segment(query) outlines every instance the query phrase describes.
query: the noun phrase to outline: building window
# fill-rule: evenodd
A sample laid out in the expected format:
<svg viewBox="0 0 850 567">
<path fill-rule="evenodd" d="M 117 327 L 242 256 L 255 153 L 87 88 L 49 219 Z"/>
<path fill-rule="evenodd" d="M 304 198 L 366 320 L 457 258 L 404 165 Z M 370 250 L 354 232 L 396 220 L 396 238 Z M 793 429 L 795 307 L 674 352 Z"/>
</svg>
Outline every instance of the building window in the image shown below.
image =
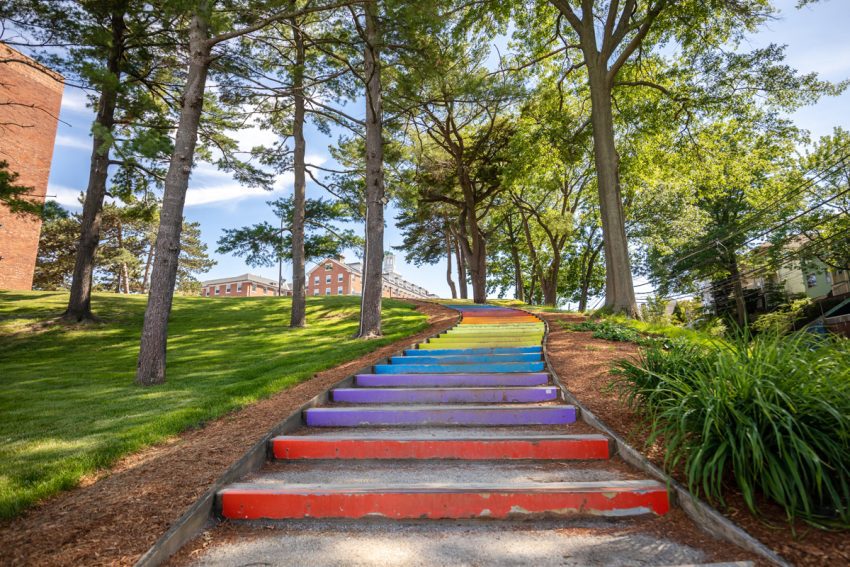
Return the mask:
<svg viewBox="0 0 850 567">
<path fill-rule="evenodd" d="M 319 288 L 315 288 L 313 294 L 314 296 L 318 296 L 319 294 Z"/>
<path fill-rule="evenodd" d="M 331 282 L 331 275 L 326 275 L 325 282 L 326 284 L 330 284 Z"/>
<path fill-rule="evenodd" d="M 226 294 L 230 294 L 231 292 L 231 284 L 226 284 L 225 293 Z"/>
<path fill-rule="evenodd" d="M 817 286 L 817 275 L 815 274 L 808 274 L 806 277 L 806 284 L 808 288 L 812 288 Z"/>
<path fill-rule="evenodd" d="M 326 271 L 331 271 L 333 268 L 333 264 L 329 263 L 326 263 L 324 267 Z"/>
<path fill-rule="evenodd" d="M 314 280 L 314 284 L 317 285 L 319 285 L 320 280 L 319 276 L 315 276 Z"/>
<path fill-rule="evenodd" d="M 325 295 L 331 295 L 331 288 L 329 287 L 328 286 L 325 290 Z"/>
<path fill-rule="evenodd" d="M 237 283 L 236 293 L 241 293 L 243 288 L 242 283 Z"/>
<path fill-rule="evenodd" d="M 344 278 L 344 275 L 341 273 L 339 273 L 337 278 L 338 282 L 343 282 Z"/>
<path fill-rule="evenodd" d="M 257 285 L 254 283 L 252 283 L 252 291 L 255 292 L 257 291 Z"/>
<path fill-rule="evenodd" d="M 340 295 L 344 294 L 343 293 L 343 286 L 338 286 L 337 290 L 337 294 Z"/>
<path fill-rule="evenodd" d="M 220 286 L 216 286 L 215 289 L 215 295 L 220 295 Z"/>
</svg>

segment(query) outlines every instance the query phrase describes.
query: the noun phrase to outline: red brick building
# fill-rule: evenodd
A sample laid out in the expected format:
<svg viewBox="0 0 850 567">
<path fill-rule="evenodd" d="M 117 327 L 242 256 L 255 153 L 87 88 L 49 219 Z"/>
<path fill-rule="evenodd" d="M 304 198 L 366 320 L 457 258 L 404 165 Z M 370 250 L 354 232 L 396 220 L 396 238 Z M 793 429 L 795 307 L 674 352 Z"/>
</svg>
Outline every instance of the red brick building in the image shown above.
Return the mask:
<svg viewBox="0 0 850 567">
<path fill-rule="evenodd" d="M 358 262 L 350 263 L 345 263 L 342 257 L 328 258 L 318 263 L 308 274 L 306 285 L 307 295 L 317 296 L 324 295 L 360 295 L 362 291 L 362 263 Z M 389 298 L 402 298 L 425 299 L 436 297 L 422 287 L 406 280 L 399 274 L 395 272 L 394 255 L 387 253 L 385 257 L 383 269 L 383 285 L 382 296 Z"/>
<path fill-rule="evenodd" d="M 0 93 L 0 160 L 8 162 L 10 171 L 20 174 L 15 184 L 33 188 L 28 198 L 43 204 L 46 193 L 64 85 L 61 76 L 4 44 L 0 43 Z M 42 220 L 31 215 L 12 214 L 5 205 L 0 204 L 0 289 L 30 290 L 32 285 Z"/>
<path fill-rule="evenodd" d="M 278 281 L 251 274 L 244 274 L 239 276 L 210 280 L 202 282 L 201 295 L 205 297 L 240 297 L 263 296 L 278 296 Z M 290 284 L 283 282 L 281 286 L 281 295 L 291 296 L 292 292 Z"/>
</svg>

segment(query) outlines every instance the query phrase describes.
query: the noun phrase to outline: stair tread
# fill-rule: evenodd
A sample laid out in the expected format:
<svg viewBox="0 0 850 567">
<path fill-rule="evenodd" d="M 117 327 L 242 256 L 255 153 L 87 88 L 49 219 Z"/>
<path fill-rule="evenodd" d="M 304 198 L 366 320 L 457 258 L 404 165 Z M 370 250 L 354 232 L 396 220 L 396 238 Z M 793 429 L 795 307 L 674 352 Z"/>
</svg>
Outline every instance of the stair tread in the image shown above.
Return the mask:
<svg viewBox="0 0 850 567">
<path fill-rule="evenodd" d="M 337 484 L 319 483 L 311 484 L 271 483 L 237 483 L 222 489 L 220 493 L 255 491 L 298 494 L 311 493 L 372 493 L 413 492 L 436 493 L 525 492 L 544 492 L 548 493 L 598 491 L 611 492 L 658 490 L 666 490 L 665 485 L 655 480 L 610 480 L 606 481 L 578 481 L 535 483 L 467 483 L 463 484 L 435 483 L 421 483 L 413 484 L 391 483 L 379 485 Z"/>
</svg>

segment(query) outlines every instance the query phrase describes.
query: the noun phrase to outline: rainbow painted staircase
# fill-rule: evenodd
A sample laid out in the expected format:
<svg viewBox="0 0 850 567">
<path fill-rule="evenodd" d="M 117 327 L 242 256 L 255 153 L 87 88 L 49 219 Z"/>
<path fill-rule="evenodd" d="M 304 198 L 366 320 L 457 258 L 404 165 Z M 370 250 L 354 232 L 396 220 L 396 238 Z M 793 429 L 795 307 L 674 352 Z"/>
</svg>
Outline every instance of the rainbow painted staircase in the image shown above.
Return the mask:
<svg viewBox="0 0 850 567">
<path fill-rule="evenodd" d="M 353 387 L 332 390 L 332 405 L 305 410 L 303 430 L 272 440 L 273 462 L 245 482 L 229 486 L 218 494 L 219 511 L 226 519 L 355 518 L 377 516 L 397 519 L 420 518 L 492 518 L 585 515 L 627 516 L 666 513 L 670 505 L 664 484 L 638 477 L 629 468 L 610 460 L 610 439 L 600 434 L 575 434 L 577 409 L 564 403 L 545 366 L 541 345 L 545 326 L 537 317 L 519 310 L 492 306 L 452 305 L 463 314 L 461 324 L 384 364 L 375 365 L 373 373 L 356 375 Z"/>
</svg>

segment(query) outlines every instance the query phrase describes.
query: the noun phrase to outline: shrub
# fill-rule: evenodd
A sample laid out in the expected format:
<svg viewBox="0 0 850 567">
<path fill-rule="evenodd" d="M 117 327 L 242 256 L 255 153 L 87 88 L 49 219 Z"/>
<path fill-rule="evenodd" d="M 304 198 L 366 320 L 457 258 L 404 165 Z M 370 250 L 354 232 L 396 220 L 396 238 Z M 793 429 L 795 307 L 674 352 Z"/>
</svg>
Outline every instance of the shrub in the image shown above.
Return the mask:
<svg viewBox="0 0 850 567">
<path fill-rule="evenodd" d="M 650 443 L 661 437 L 666 445 L 666 466 L 671 469 L 681 466 L 691 491 L 721 502 L 725 482 L 735 482 L 754 514 L 756 494 L 761 493 L 783 506 L 790 521 L 798 516 L 810 522 L 850 525 L 850 341 L 836 338 L 820 339 L 802 332 L 783 336 L 776 333 L 763 333 L 750 342 L 743 334 L 730 342 L 699 346 L 677 341 L 667 345 L 651 344 L 642 350 L 639 360 L 618 362 L 616 386 L 624 400 L 653 420 Z"/>
<path fill-rule="evenodd" d="M 759 332 L 763 332 L 786 333 L 792 329 L 795 321 L 801 317 L 812 304 L 812 300 L 806 296 L 806 298 L 794 300 L 788 304 L 782 306 L 775 311 L 761 315 L 752 325 L 753 330 Z"/>
</svg>

